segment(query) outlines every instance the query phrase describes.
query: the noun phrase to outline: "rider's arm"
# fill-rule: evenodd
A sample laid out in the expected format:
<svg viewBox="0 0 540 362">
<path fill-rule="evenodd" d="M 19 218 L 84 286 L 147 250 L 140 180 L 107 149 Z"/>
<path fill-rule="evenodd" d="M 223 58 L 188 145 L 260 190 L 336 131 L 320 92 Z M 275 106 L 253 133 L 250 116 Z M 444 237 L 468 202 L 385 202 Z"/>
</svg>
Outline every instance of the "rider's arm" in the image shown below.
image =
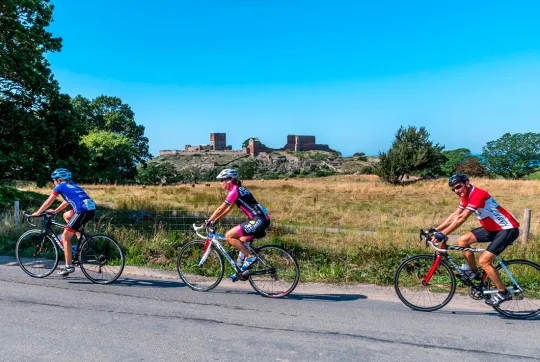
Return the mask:
<svg viewBox="0 0 540 362">
<path fill-rule="evenodd" d="M 234 205 L 234 204 L 223 203 L 223 204 L 219 206 L 208 220 L 208 222 L 215 221 L 216 221 L 228 214 L 232 209 Z"/>
<path fill-rule="evenodd" d="M 67 201 L 63 201 L 54 211 L 56 213 L 58 213 L 65 209 L 69 204 Z"/>
<path fill-rule="evenodd" d="M 468 218 L 468 217 L 474 212 L 468 209 L 458 209 L 460 212 L 456 214 L 455 218 L 452 221 L 449 225 L 442 229 L 437 229 L 440 230 L 444 235 L 448 235 L 461 226 Z"/>
<path fill-rule="evenodd" d="M 454 222 L 455 219 L 460 215 L 463 210 L 464 209 L 458 208 L 442 223 L 442 224 L 437 227 L 436 226 L 436 230 L 441 231 L 445 229 Z"/>
<path fill-rule="evenodd" d="M 38 216 L 50 206 L 51 206 L 54 201 L 57 197 L 59 195 L 52 193 L 49 197 L 38 210 L 32 215 L 34 216 Z"/>
</svg>

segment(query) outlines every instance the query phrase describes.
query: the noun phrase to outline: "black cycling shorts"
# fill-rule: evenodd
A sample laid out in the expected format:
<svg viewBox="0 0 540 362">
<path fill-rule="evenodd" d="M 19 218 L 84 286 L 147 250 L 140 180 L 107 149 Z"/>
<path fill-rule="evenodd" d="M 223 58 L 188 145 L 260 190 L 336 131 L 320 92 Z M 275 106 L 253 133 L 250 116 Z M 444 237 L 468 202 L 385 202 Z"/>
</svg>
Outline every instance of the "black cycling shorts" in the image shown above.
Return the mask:
<svg viewBox="0 0 540 362">
<path fill-rule="evenodd" d="M 496 255 L 500 255 L 503 251 L 517 239 L 519 235 L 519 229 L 517 228 L 501 230 L 502 231 L 488 231 L 482 227 L 478 227 L 471 231 L 475 236 L 478 242 L 490 242 L 490 244 L 486 250 Z"/>
<path fill-rule="evenodd" d="M 244 223 L 238 225 L 238 232 L 240 236 L 251 236 L 251 239 L 264 237 L 266 234 L 266 230 L 270 225 L 270 219 L 266 217 L 257 217 Z"/>
<path fill-rule="evenodd" d="M 80 231 L 80 229 L 84 227 L 94 216 L 95 212 L 95 210 L 91 210 L 81 213 L 75 213 L 71 218 L 65 228 L 65 229 L 69 231 L 74 232 Z"/>
</svg>

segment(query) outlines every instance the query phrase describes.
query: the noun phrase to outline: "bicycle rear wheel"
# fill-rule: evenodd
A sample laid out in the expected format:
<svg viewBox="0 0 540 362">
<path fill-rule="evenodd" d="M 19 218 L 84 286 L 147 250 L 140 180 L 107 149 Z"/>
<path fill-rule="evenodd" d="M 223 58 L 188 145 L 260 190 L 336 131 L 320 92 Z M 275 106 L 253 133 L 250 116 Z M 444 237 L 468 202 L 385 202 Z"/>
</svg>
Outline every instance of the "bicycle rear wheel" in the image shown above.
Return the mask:
<svg viewBox="0 0 540 362">
<path fill-rule="evenodd" d="M 16 257 L 19 264 L 25 273 L 33 277 L 42 278 L 51 274 L 57 267 L 59 259 L 58 249 L 54 241 L 40 230 L 34 229 L 36 230 L 30 230 L 21 235 L 16 244 Z"/>
<path fill-rule="evenodd" d="M 450 267 L 444 260 L 440 260 L 440 263 L 427 284 L 424 284 L 424 280 L 434 263 L 436 255 L 416 255 L 405 260 L 399 265 L 394 276 L 394 287 L 397 294 L 401 301 L 409 307 L 415 310 L 428 312 L 437 310 L 449 303 L 455 293 L 456 283 L 455 277 Z"/>
<path fill-rule="evenodd" d="M 108 236 L 104 235 L 95 235 L 93 236 L 87 236 L 80 247 L 79 254 L 79 258 L 81 270 L 86 277 L 93 282 L 99 284 L 109 284 L 115 281 L 122 274 L 125 263 L 125 258 L 122 250 L 120 246 L 115 240 Z"/>
<path fill-rule="evenodd" d="M 216 287 L 222 279 L 224 274 L 224 270 L 223 257 L 211 246 L 211 241 L 192 241 L 183 246 L 177 258 L 177 270 L 180 277 L 191 289 L 199 291 L 208 291 Z M 201 265 L 201 260 L 207 248 L 211 248 L 210 253 Z"/>
<path fill-rule="evenodd" d="M 522 319 L 530 318 L 540 314 L 540 266 L 532 262 L 525 260 L 512 260 L 504 262 L 517 284 L 524 290 L 521 292 L 512 292 L 518 288 L 512 282 L 506 273 L 507 272 L 501 271 L 502 267 L 500 264 L 495 268 L 498 271 L 502 281 L 507 287 L 512 293 L 512 299 L 504 302 L 493 308 L 503 315 L 511 318 Z M 493 282 L 489 279 L 486 280 L 487 290 L 495 288 Z"/>
<path fill-rule="evenodd" d="M 258 261 L 253 265 L 249 271 L 249 281 L 253 288 L 260 294 L 266 297 L 275 298 L 281 298 L 286 296 L 294 290 L 299 282 L 300 272 L 297 261 L 292 254 L 280 247 L 272 245 L 267 245 L 256 250 Z"/>
</svg>

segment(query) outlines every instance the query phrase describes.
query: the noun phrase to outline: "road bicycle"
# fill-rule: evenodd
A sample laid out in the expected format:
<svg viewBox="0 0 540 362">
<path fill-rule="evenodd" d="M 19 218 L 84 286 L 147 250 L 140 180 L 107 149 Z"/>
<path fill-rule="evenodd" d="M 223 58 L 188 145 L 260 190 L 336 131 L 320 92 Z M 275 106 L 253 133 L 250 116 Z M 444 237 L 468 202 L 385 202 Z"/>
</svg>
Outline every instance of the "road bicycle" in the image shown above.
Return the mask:
<svg viewBox="0 0 540 362">
<path fill-rule="evenodd" d="M 436 252 L 435 254 L 423 254 L 410 257 L 404 260 L 398 267 L 394 276 L 394 285 L 397 295 L 404 304 L 415 310 L 428 312 L 437 310 L 448 304 L 456 292 L 456 275 L 463 283 L 468 289 L 468 295 L 474 300 L 488 300 L 492 294 L 497 293 L 497 288 L 486 274 L 481 272 L 481 280 L 477 281 L 470 279 L 463 269 L 459 267 L 448 252 L 450 250 L 468 251 L 481 254 L 485 249 L 459 247 L 431 241 L 434 233 L 420 231 L 420 238 L 425 240 Z M 495 268 L 499 273 L 506 288 L 512 295 L 512 299 L 504 302 L 493 308 L 502 315 L 512 318 L 524 319 L 533 317 L 540 314 L 540 266 L 528 260 L 509 260 L 505 261 L 498 255 Z M 457 272 L 455 276 L 453 270 Z"/>
<path fill-rule="evenodd" d="M 181 279 L 193 290 L 202 291 L 208 291 L 216 287 L 223 278 L 225 269 L 224 258 L 230 265 L 239 280 L 248 281 L 257 292 L 263 296 L 273 298 L 281 298 L 290 294 L 296 287 L 299 281 L 300 273 L 297 261 L 291 253 L 276 245 L 267 245 L 260 247 L 245 244 L 253 255 L 257 256 L 257 261 L 246 271 L 242 272 L 240 267 L 227 251 L 221 242 L 226 240 L 225 236 L 219 234 L 212 228 L 196 222 L 192 226 L 197 236 L 204 240 L 194 240 L 184 245 L 179 253 L 177 261 L 177 269 Z"/>
<path fill-rule="evenodd" d="M 26 223 L 34 227 L 38 226 L 30 222 L 31 217 L 42 217 L 41 229 L 32 229 L 25 232 L 20 236 L 16 244 L 16 258 L 23 271 L 32 277 L 41 278 L 49 276 L 58 266 L 60 255 L 64 255 L 64 247 L 60 238 L 54 232 L 51 226 L 65 227 L 65 225 L 55 221 L 53 214 L 46 212 L 36 216 L 23 212 Z M 112 237 L 105 235 L 89 235 L 81 228 L 81 237 L 73 255 L 73 265 L 79 266 L 84 275 L 93 282 L 99 284 L 109 284 L 115 281 L 122 273 L 125 262 L 124 254 L 121 247 Z"/>
</svg>

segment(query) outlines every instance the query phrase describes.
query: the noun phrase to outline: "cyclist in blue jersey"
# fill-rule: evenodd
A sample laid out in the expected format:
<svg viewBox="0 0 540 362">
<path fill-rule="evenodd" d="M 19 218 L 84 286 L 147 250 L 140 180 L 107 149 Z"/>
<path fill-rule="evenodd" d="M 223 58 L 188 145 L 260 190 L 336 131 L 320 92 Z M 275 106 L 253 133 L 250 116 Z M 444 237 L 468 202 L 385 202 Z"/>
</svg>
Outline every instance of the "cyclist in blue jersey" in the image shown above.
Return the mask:
<svg viewBox="0 0 540 362">
<path fill-rule="evenodd" d="M 51 177 L 54 183 L 55 187 L 52 193 L 39 209 L 32 216 L 38 216 L 50 207 L 60 194 L 64 200 L 56 209 L 50 209 L 47 211 L 56 214 L 64 209 L 69 205 L 72 209 L 72 213 L 67 211 L 64 215 L 67 224 L 62 235 L 62 241 L 64 246 L 64 250 L 66 266 L 57 274 L 65 276 L 75 271 L 72 258 L 72 236 L 76 233 L 89 221 L 94 217 L 96 206 L 94 202 L 86 193 L 83 189 L 72 181 L 72 175 L 70 171 L 64 168 L 59 168 L 52 172 Z"/>
<path fill-rule="evenodd" d="M 208 225 L 213 226 L 215 222 L 222 218 L 230 212 L 235 205 L 239 207 L 248 217 L 249 221 L 240 224 L 230 229 L 225 235 L 228 242 L 239 251 L 244 254 L 245 258 L 241 268 L 242 271 L 249 269 L 251 265 L 257 261 L 256 258 L 243 243 L 251 242 L 255 238 L 259 238 L 264 236 L 270 224 L 270 218 L 265 207 L 258 203 L 250 191 L 243 187 L 239 178 L 238 170 L 233 169 L 224 169 L 216 178 L 221 180 L 221 186 L 228 194 L 224 203 L 216 209 L 216 210 L 207 221 Z M 231 274 L 232 280 L 237 278 L 235 274 Z"/>
</svg>

